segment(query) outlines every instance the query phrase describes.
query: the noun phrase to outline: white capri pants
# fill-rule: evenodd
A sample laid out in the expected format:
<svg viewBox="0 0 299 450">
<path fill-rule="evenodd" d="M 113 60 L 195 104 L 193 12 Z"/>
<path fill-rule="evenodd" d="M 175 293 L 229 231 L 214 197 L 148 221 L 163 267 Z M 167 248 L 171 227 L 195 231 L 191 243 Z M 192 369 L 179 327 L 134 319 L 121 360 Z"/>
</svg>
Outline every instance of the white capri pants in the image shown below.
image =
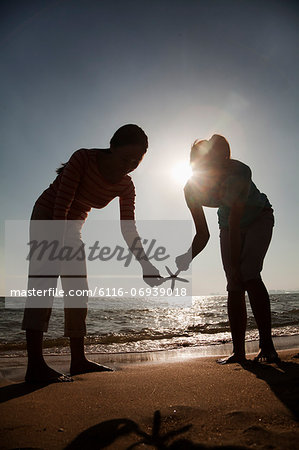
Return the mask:
<svg viewBox="0 0 299 450">
<path fill-rule="evenodd" d="M 45 264 L 42 260 L 37 267 L 37 262 L 29 261 L 29 272 L 27 290 L 32 292 L 34 290 L 47 291 L 49 294 L 37 297 L 33 296 L 27 296 L 22 325 L 22 330 L 34 330 L 46 332 L 48 329 L 48 325 L 55 296 L 49 293 L 53 292 L 54 295 L 59 275 L 61 278 L 61 283 L 64 294 L 64 335 L 67 337 L 81 337 L 86 335 L 86 324 L 88 293 L 88 289 L 86 269 L 86 263 L 84 251 L 84 245 L 81 239 L 81 228 L 84 221 L 67 221 L 73 225 L 71 234 L 65 237 L 64 245 L 69 245 L 74 249 L 81 249 L 83 256 L 79 262 L 76 262 L 76 274 L 69 273 L 63 267 L 63 263 L 57 262 L 57 272 L 48 276 Z M 36 237 L 37 224 L 41 230 L 43 225 L 32 221 L 52 220 L 52 212 L 46 208 L 35 203 L 30 220 L 30 242 Z M 84 295 L 73 295 L 79 291 Z"/>
</svg>

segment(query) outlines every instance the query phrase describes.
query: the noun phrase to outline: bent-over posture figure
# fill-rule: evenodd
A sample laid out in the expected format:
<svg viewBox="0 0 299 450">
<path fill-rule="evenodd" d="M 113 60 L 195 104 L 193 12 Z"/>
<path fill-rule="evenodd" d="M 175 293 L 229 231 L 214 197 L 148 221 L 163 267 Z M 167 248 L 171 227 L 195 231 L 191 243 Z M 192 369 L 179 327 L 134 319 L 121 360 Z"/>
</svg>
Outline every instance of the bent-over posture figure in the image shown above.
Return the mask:
<svg viewBox="0 0 299 450">
<path fill-rule="evenodd" d="M 222 364 L 245 361 L 245 335 L 247 319 L 245 299 L 245 292 L 247 291 L 253 313 L 259 330 L 260 346 L 260 352 L 256 359 L 272 362 L 278 359 L 271 337 L 271 319 L 269 295 L 261 277 L 263 261 L 271 240 L 274 221 L 273 210 L 266 195 L 260 192 L 252 181 L 250 168 L 241 162 L 231 158 L 229 145 L 225 138 L 219 135 L 213 135 L 211 140 L 195 141 L 191 150 L 190 158 L 193 174 L 184 188 L 186 202 L 191 212 L 196 228 L 196 235 L 188 252 L 175 258 L 179 270 L 187 270 L 190 263 L 205 247 L 209 239 L 209 231 L 202 206 L 218 207 L 218 219 L 220 230 L 220 241 L 222 260 L 227 280 L 228 300 L 228 313 L 233 343 L 233 353 L 230 357 L 217 361 Z"/>
<path fill-rule="evenodd" d="M 81 149 L 74 152 L 69 161 L 57 170 L 58 175 L 52 184 L 37 199 L 32 212 L 30 224 L 31 239 L 42 220 L 62 220 L 72 228 L 71 239 L 72 248 L 82 248 L 80 230 L 91 208 L 104 208 L 114 197 L 119 197 L 121 227 L 124 238 L 140 264 L 146 282 L 151 285 L 158 284 L 159 272 L 149 261 L 140 243 L 139 249 L 132 246 L 136 236 L 140 240 L 135 225 L 135 190 L 133 182 L 128 174 L 137 168 L 146 153 L 148 145 L 147 137 L 142 129 L 136 125 L 125 125 L 116 131 L 111 139 L 109 149 Z M 25 380 L 31 382 L 73 381 L 72 379 L 50 368 L 44 360 L 42 348 L 43 334 L 48 328 L 53 298 L 39 298 L 37 306 L 28 296 L 22 326 L 26 332 L 28 359 L 28 365 Z M 71 360 L 70 375 L 95 371 L 112 370 L 87 359 L 84 350 L 84 337 L 86 333 L 85 321 L 87 312 L 87 298 L 73 298 L 65 299 L 65 336 L 70 337 Z M 85 254 L 81 263 L 79 276 L 74 278 L 57 271 L 54 276 L 47 277 L 43 267 L 36 267 L 33 274 L 31 259 L 29 268 L 28 289 L 33 287 L 45 290 L 56 287 L 59 274 L 63 289 L 65 293 L 72 287 L 87 292 L 87 286 Z M 42 276 L 38 276 L 39 270 Z M 72 301 L 78 303 L 72 305 Z"/>
</svg>

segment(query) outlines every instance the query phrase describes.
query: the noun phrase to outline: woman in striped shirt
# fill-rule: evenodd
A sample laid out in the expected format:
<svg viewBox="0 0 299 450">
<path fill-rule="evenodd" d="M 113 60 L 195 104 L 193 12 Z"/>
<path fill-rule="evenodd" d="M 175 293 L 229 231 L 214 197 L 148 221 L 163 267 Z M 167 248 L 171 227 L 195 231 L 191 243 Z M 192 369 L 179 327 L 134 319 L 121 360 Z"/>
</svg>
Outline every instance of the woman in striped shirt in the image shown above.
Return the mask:
<svg viewBox="0 0 299 450">
<path fill-rule="evenodd" d="M 114 197 L 119 197 L 121 228 L 125 239 L 130 249 L 133 242 L 138 235 L 135 225 L 135 190 L 133 182 L 128 174 L 137 168 L 146 153 L 148 145 L 147 136 L 139 126 L 130 124 L 124 126 L 117 130 L 111 139 L 109 149 L 81 149 L 74 152 L 69 161 L 57 170 L 57 176 L 53 183 L 45 190 L 37 200 L 32 211 L 30 226 L 30 240 L 31 242 L 36 224 L 35 220 L 62 220 L 64 224 L 74 223 L 79 225 L 72 234 L 72 245 L 82 246 L 80 230 L 91 208 L 104 208 Z M 33 299 L 27 298 L 22 327 L 26 332 L 28 359 L 28 365 L 25 379 L 29 382 L 41 382 L 72 381 L 72 379 L 54 370 L 47 365 L 44 359 L 42 350 L 43 332 L 47 332 L 53 298 L 43 298 L 45 303 L 42 308 L 35 304 Z M 87 298 L 81 298 L 79 307 L 65 307 L 65 336 L 70 337 L 71 359 L 70 375 L 74 375 L 87 372 L 111 370 L 87 359 L 84 352 L 84 337 L 86 333 L 85 321 L 87 312 Z M 64 292 L 70 288 L 70 283 L 75 281 L 62 276 L 59 272 L 46 278 L 45 268 L 37 267 L 30 261 L 28 284 L 28 290 L 33 287 L 41 289 L 56 287 L 59 274 L 61 279 Z M 140 245 L 132 250 L 142 268 L 145 281 L 151 285 L 158 284 L 159 272 L 149 261 Z M 80 273 L 75 287 L 88 290 L 86 275 L 85 258 L 83 258 L 80 268 Z M 131 224 L 129 229 L 122 224 Z"/>
</svg>

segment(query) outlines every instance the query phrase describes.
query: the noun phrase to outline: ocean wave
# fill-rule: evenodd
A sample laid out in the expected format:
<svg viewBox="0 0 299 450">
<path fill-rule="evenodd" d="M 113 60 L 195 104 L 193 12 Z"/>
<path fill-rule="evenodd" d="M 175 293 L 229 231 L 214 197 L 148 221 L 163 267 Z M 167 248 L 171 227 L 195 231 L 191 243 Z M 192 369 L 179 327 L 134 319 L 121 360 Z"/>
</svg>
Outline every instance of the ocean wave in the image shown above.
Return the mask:
<svg viewBox="0 0 299 450">
<path fill-rule="evenodd" d="M 152 330 L 145 330 L 138 332 L 131 331 L 126 333 L 110 333 L 99 335 L 90 335 L 85 337 L 85 344 L 86 348 L 92 348 L 101 352 L 117 352 L 117 350 L 126 351 L 133 351 L 138 348 L 142 348 L 142 351 L 151 350 L 156 350 L 168 348 L 176 348 L 189 346 L 213 344 L 229 342 L 231 340 L 229 326 L 211 328 L 206 325 L 196 325 L 190 327 L 185 331 L 174 331 L 156 332 Z M 55 352 L 60 352 L 62 348 L 68 348 L 69 344 L 69 339 L 65 337 L 59 337 L 55 338 L 46 338 L 43 345 L 44 349 L 55 349 Z M 0 353 L 19 351 L 26 350 L 26 341 L 20 341 L 18 342 L 4 342 L 0 343 Z M 272 333 L 274 337 L 298 335 L 299 331 L 297 327 L 289 325 L 285 327 L 274 327 Z M 247 329 L 247 339 L 258 339 L 258 334 L 257 329 Z"/>
<path fill-rule="evenodd" d="M 87 329 L 89 333 L 85 341 L 86 348 L 93 352 L 125 352 L 154 351 L 166 349 L 221 343 L 230 341 L 231 337 L 226 308 L 226 296 L 217 296 L 213 297 L 195 297 L 192 306 L 187 308 L 180 307 L 154 308 L 153 302 L 146 301 L 138 303 L 140 307 L 136 309 L 136 301 L 127 302 L 125 309 L 122 301 L 116 299 L 111 306 L 111 299 L 105 303 L 101 302 L 102 310 L 92 309 L 92 302 L 87 318 Z M 299 334 L 298 317 L 299 313 L 298 304 L 299 294 L 282 294 L 271 297 L 273 336 L 279 336 Z M 23 311 L 1 308 L 0 353 L 11 352 L 25 352 L 26 347 L 24 331 L 20 331 Z M 61 353 L 68 352 L 69 339 L 63 336 L 63 310 L 56 310 L 54 307 L 49 328 L 49 333 L 45 334 L 44 347 L 47 352 Z M 249 307 L 246 339 L 258 339 L 258 334 L 255 321 Z"/>
</svg>

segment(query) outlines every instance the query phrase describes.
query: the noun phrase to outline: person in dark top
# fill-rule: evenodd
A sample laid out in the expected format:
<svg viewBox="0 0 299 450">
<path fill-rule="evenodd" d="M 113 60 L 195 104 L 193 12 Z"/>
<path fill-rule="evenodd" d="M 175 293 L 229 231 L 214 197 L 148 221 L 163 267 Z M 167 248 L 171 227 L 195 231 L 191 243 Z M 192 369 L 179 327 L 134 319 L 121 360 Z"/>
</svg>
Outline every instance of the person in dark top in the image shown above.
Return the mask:
<svg viewBox="0 0 299 450">
<path fill-rule="evenodd" d="M 233 355 L 217 361 L 222 364 L 246 361 L 245 350 L 245 337 L 247 318 L 245 299 L 246 290 L 259 332 L 259 341 L 260 351 L 255 360 L 263 360 L 270 363 L 279 359 L 271 338 L 271 319 L 269 295 L 261 277 L 261 273 L 264 259 L 271 240 L 274 221 L 273 210 L 267 196 L 259 191 L 251 179 L 251 170 L 247 165 L 231 158 L 230 147 L 226 139 L 222 136 L 214 134 L 209 140 L 195 141 L 191 149 L 190 160 L 193 174 L 185 186 L 184 190 L 186 202 L 191 212 L 196 229 L 196 234 L 189 250 L 175 259 L 179 270 L 187 270 L 191 262 L 205 247 L 209 239 L 209 231 L 202 206 L 218 208 L 218 220 L 220 231 L 220 240 L 222 260 L 227 280 L 228 300 L 228 313 L 233 343 Z"/>
</svg>

